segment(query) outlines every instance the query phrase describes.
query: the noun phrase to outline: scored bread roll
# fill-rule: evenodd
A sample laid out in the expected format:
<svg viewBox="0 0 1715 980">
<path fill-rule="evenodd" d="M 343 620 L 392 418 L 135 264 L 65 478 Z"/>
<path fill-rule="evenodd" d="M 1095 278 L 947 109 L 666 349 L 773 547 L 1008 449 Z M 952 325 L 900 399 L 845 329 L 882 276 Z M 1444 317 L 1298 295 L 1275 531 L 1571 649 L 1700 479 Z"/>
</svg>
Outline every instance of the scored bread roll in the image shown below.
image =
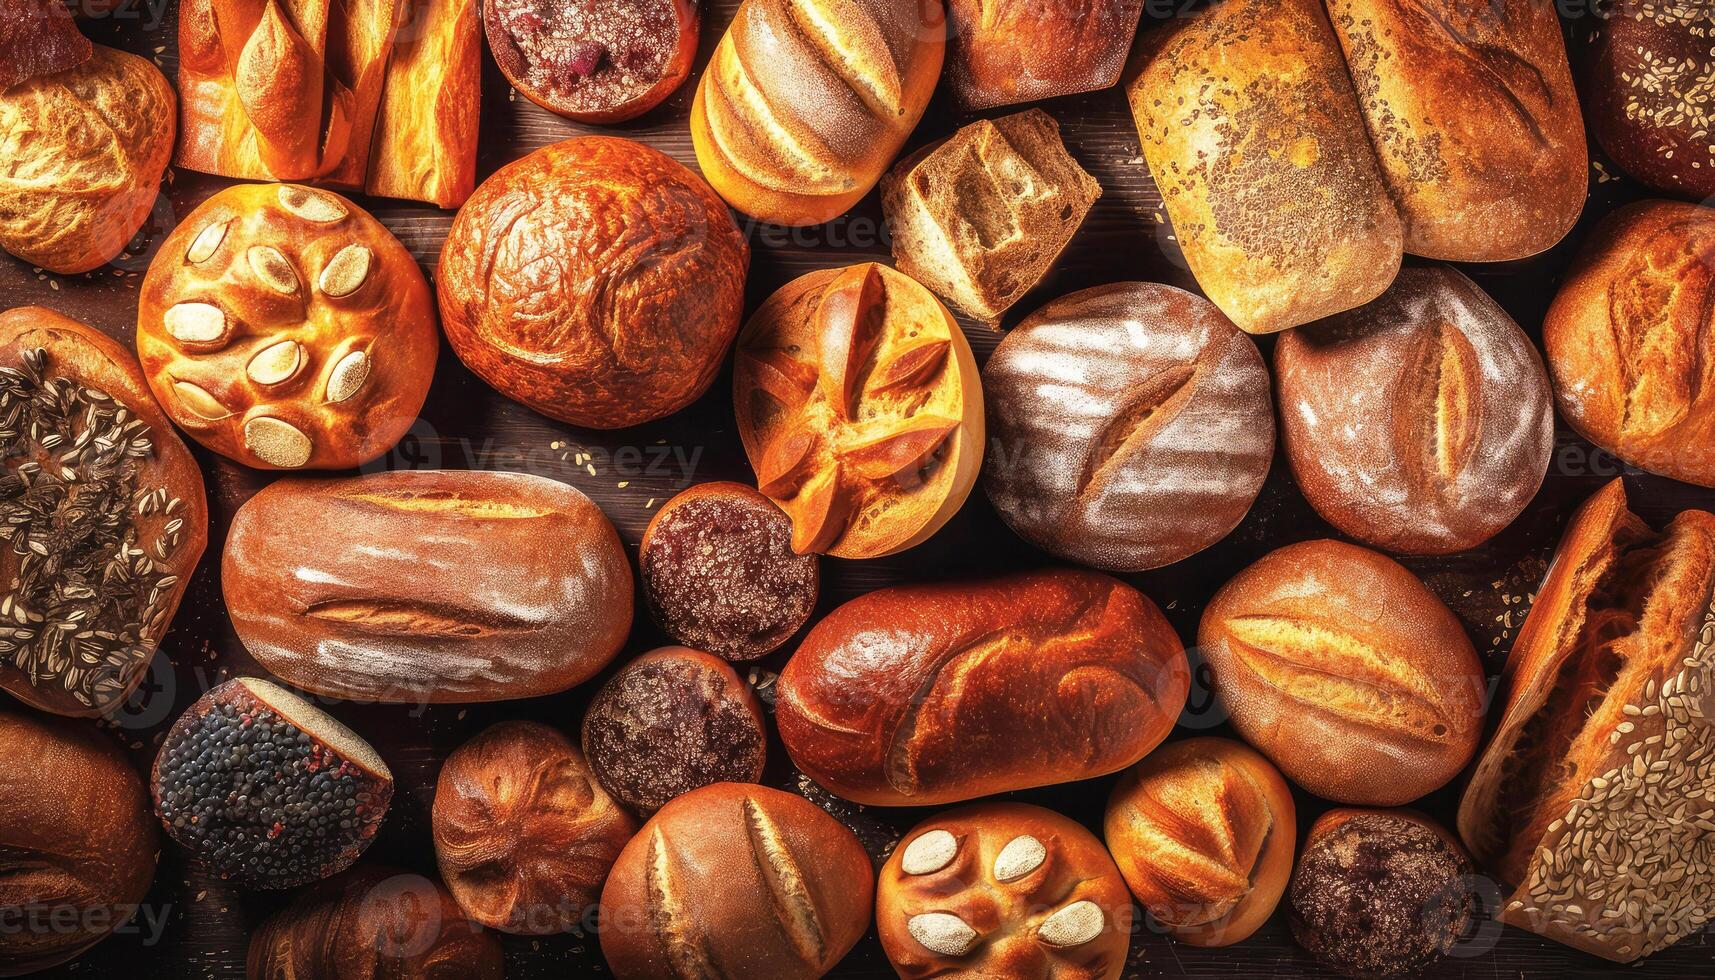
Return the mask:
<svg viewBox="0 0 1715 980">
<path fill-rule="evenodd" d="M 820 224 L 844 213 L 873 187 L 921 118 L 941 72 L 945 43 L 943 0 L 879 0 L 831 5 L 814 0 L 744 0 L 698 86 L 691 113 L 691 134 L 702 173 L 731 206 L 763 221 L 792 226 Z"/>
<path fill-rule="evenodd" d="M 1383 292 L 1402 261 L 1403 226 L 1386 189 L 1337 41 L 1320 0 L 1229 0 L 1159 31 L 1128 91 L 1149 169 L 1158 184 L 1187 261 L 1204 292 L 1240 327 L 1251 333 L 1274 333 L 1364 304 Z"/>
<path fill-rule="evenodd" d="M 1279 772 L 1254 750 L 1229 739 L 1203 737 L 1172 743 L 1156 751 L 1124 774 L 1107 802 L 1103 836 L 1131 891 L 1152 916 L 1178 940 L 1201 946 L 1226 946 L 1245 940 L 1269 918 L 1281 898 L 1291 875 L 1296 834 L 1296 812 L 1289 788 Z"/>
<path fill-rule="evenodd" d="M 1616 478 L 1587 502 L 1571 522 L 1508 658 L 1504 712 L 1460 803 L 1458 828 L 1477 860 L 1511 889 L 1499 913 L 1500 920 L 1616 962 L 1633 962 L 1698 932 L 1715 914 L 1715 685 L 1715 514 L 1685 509 L 1658 533 L 1629 511 L 1623 483 Z"/>
<path fill-rule="evenodd" d="M 1570 231 L 1583 207 L 1588 185 L 1588 164 L 1583 121 L 1554 4 L 1538 0 L 1495 0 L 1426 4 L 1412 0 L 1324 0 L 1345 55 L 1384 176 L 1404 223 L 1404 250 L 1416 255 L 1458 262 L 1511 261 L 1550 249 Z"/>
<path fill-rule="evenodd" d="M 1135 589 L 1106 575 L 1082 570 L 1049 570 L 977 582 L 903 586 L 874 591 L 839 607 L 812 629 L 783 671 L 776 687 L 776 719 L 785 748 L 803 773 L 838 795 L 860 803 L 885 806 L 928 805 L 1099 776 L 1131 765 L 1162 741 L 1172 728 L 1189 694 L 1189 669 L 1180 641 L 1155 605 Z"/>
</svg>

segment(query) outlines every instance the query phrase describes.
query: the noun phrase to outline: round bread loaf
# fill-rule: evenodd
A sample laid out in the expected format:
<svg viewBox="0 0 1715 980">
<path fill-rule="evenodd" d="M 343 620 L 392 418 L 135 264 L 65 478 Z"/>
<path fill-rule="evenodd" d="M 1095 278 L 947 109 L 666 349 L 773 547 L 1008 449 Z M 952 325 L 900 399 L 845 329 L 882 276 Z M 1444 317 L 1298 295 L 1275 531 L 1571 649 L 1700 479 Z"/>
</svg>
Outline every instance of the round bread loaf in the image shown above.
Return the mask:
<svg viewBox="0 0 1715 980">
<path fill-rule="evenodd" d="M 167 237 L 145 276 L 138 314 L 137 346 L 149 383 L 175 423 L 212 451 L 259 469 L 343 469 L 369 462 L 389 450 L 414 423 L 430 387 L 439 345 L 430 290 L 414 258 L 386 228 L 356 205 L 332 192 L 285 184 L 229 186 L 200 205 Z"/>
<path fill-rule="evenodd" d="M 1267 370 L 1254 342 L 1206 300 L 1170 286 L 1148 283 L 1117 283 L 1072 294 L 1047 304 L 1004 337 L 982 374 L 991 442 L 983 474 L 985 491 L 1006 523 L 1028 541 L 1057 556 L 1108 570 L 1139 571 L 1174 563 L 1220 540 L 1244 518 L 1266 479 L 1274 448 L 1275 428 Z"/>
<path fill-rule="evenodd" d="M 467 919 L 447 891 L 423 876 L 376 866 L 362 866 L 305 892 L 260 924 L 250 936 L 246 980 L 466 980 L 502 980 L 504 965 L 500 941 Z"/>
<path fill-rule="evenodd" d="M 76 68 L 40 76 L 14 87 L 0 86 L 0 133 L 8 134 L 5 153 L 0 153 L 0 247 L 23 260 L 53 272 L 72 275 L 96 269 L 118 256 L 144 223 L 154 204 L 173 148 L 178 99 L 162 73 L 149 60 L 97 44 L 92 57 Z"/>
<path fill-rule="evenodd" d="M 605 124 L 622 122 L 644 114 L 670 96 L 687 79 L 697 47 L 700 24 L 699 0 L 634 0 L 622 3 L 592 0 L 545 4 L 537 0 L 482 0 L 482 21 L 495 61 L 512 85 L 537 105 L 582 123 Z"/>
<path fill-rule="evenodd" d="M 1036 0 L 947 0 L 949 26 L 944 81 L 961 107 L 967 111 L 1032 101 L 1107 88 L 1117 83 L 1137 30 L 1146 0 L 1088 0 L 1078 4 L 1046 3 Z"/>
<path fill-rule="evenodd" d="M 582 742 L 591 766 L 603 786 L 624 804 L 643 813 L 651 813 L 677 796 L 714 782 L 757 782 L 764 770 L 767 736 L 761 706 L 753 691 L 725 660 L 700 651 L 669 646 L 646 653 L 619 670 L 593 699 L 583 719 Z"/>
<path fill-rule="evenodd" d="M 459 906 L 476 922 L 508 933 L 545 936 L 578 928 L 621 850 L 637 829 L 637 822 L 602 789 L 576 746 L 557 730 L 531 721 L 505 721 L 490 727 L 449 755 L 438 777 L 431 814 L 435 851 L 440 870 Z"/>
<path fill-rule="evenodd" d="M 1198 639 L 1234 728 L 1296 783 L 1319 796 L 1342 803 L 1388 806 L 1412 801 L 1449 782 L 1473 757 L 1482 731 L 1486 688 L 1482 667 L 1457 617 L 1405 568 L 1377 552 L 1329 539 L 1293 544 L 1271 552 L 1230 580 L 1205 607 Z"/>
<path fill-rule="evenodd" d="M 1715 196 L 1715 141 L 1709 137 L 1715 122 L 1715 106 L 1711 99 L 1711 79 L 1715 74 L 1715 6 L 1696 0 L 1612 0 L 1601 9 L 1604 16 L 1587 18 L 1592 27 L 1584 89 L 1589 124 L 1601 148 L 1630 176 L 1659 189 L 1704 198 Z"/>
<path fill-rule="evenodd" d="M 652 817 L 622 852 L 602 892 L 601 950 L 615 977 L 624 980 L 685 976 L 767 977 L 773 980 L 813 980 L 828 973 L 868 930 L 875 879 L 873 865 L 854 834 L 803 797 L 756 785 L 718 783 L 675 798 Z"/>
<path fill-rule="evenodd" d="M 1542 332 L 1557 403 L 1565 420 L 1584 437 L 1636 467 L 1702 486 L 1715 486 L 1715 359 L 1708 353 L 1715 340 L 1715 323 L 1708 311 L 1715 298 L 1715 209 L 1674 202 L 1644 200 L 1612 212 L 1592 233 L 1548 311 Z"/>
<path fill-rule="evenodd" d="M 155 873 L 159 839 L 144 783 L 117 747 L 91 727 L 33 715 L 0 712 L 0 738 L 8 749 L 0 759 L 0 908 L 6 909 L 6 928 L 0 932 L 0 975 L 17 977 L 70 961 L 129 921 L 150 889 Z"/>
<path fill-rule="evenodd" d="M 1254 750 L 1229 739 L 1203 737 L 1172 743 L 1159 749 L 1124 774 L 1108 801 L 1103 824 L 1106 843 L 1132 892 L 1153 918 L 1179 940 L 1200 946 L 1226 946 L 1245 940 L 1270 917 L 1286 888 L 1291 873 L 1296 834 L 1296 813 L 1290 790 L 1278 771 Z"/>
<path fill-rule="evenodd" d="M 795 554 L 792 549 L 792 521 L 777 505 L 752 488 L 735 482 L 698 484 L 672 498 L 658 509 L 644 531 L 638 561 L 647 604 L 657 625 L 680 643 L 737 661 L 757 659 L 775 650 L 796 634 L 814 611 L 819 591 L 819 559 L 813 554 Z"/>
<path fill-rule="evenodd" d="M 467 367 L 502 393 L 552 418 L 592 428 L 622 428 L 666 416 L 696 400 L 711 384 L 740 323 L 749 247 L 724 204 L 696 175 L 660 152 L 630 140 L 587 136 L 543 147 L 492 174 L 460 209 L 444 246 L 437 278 L 443 324 L 449 341 Z"/>
<path fill-rule="evenodd" d="M 847 800 L 881 806 L 932 805 L 1038 786 L 1093 778 L 1134 764 L 1168 735 L 1187 699 L 1190 672 L 1179 638 L 1154 604 L 1135 589 L 1106 575 L 1082 570 L 1049 570 L 974 582 L 903 586 L 874 591 L 839 607 L 814 627 L 790 660 L 776 685 L 776 720 L 786 750 L 804 774 Z"/>
<path fill-rule="evenodd" d="M 1094 835 L 1074 821 L 1046 809 L 1014 803 L 987 803 L 941 813 L 908 831 L 882 869 L 876 899 L 877 932 L 889 960 L 901 978 L 943 976 L 1047 978 L 1051 980 L 1117 980 L 1125 966 L 1133 917 L 1132 902 L 1113 860 Z"/>
<path fill-rule="evenodd" d="M 1405 268 L 1387 292 L 1366 306 L 1281 335 L 1274 355 L 1286 452 L 1299 486 L 1318 513 L 1342 531 L 1377 547 L 1406 554 L 1446 554 L 1477 546 L 1507 526 L 1524 510 L 1542 483 L 1553 448 L 1553 413 L 1547 375 L 1535 346 L 1505 311 L 1464 275 L 1449 267 Z"/>
<path fill-rule="evenodd" d="M 0 499 L 9 545 L 0 551 L 1 623 L 0 687 L 29 706 L 60 715 L 107 715 L 139 687 L 206 547 L 208 502 L 200 469 L 149 392 L 141 370 L 128 349 L 93 328 L 38 306 L 0 312 L 0 413 L 5 413 Z"/>
<path fill-rule="evenodd" d="M 755 313 L 740 334 L 734 374 L 734 397 L 740 435 L 762 492 L 793 518 L 792 549 L 855 559 L 885 556 L 917 545 L 939 530 L 965 502 L 980 469 L 984 437 L 983 410 L 978 369 L 965 335 L 939 300 L 912 278 L 876 263 L 802 275 L 772 295 Z"/>
<path fill-rule="evenodd" d="M 1325 813 L 1310 829 L 1289 892 L 1290 925 L 1295 940 L 1326 966 L 1347 977 L 1376 980 L 1416 975 L 1450 952 L 1472 923 L 1476 909 L 1471 862 L 1451 835 L 1426 818 L 1407 811 L 1337 809 Z"/>
</svg>

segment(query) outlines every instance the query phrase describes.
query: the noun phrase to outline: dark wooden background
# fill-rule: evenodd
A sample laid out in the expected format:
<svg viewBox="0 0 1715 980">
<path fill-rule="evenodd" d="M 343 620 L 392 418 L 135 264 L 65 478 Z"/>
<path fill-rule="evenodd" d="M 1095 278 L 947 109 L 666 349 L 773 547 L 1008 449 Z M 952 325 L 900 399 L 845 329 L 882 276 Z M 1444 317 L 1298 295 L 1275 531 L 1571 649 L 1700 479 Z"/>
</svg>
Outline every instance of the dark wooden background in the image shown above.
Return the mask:
<svg viewBox="0 0 1715 980">
<path fill-rule="evenodd" d="M 633 552 L 656 505 L 693 482 L 753 479 L 735 433 L 728 372 L 698 403 L 669 419 L 618 433 L 585 431 L 559 424 L 505 399 L 477 380 L 445 348 L 419 427 L 380 466 L 525 470 L 572 484 L 599 502 Z M 1576 504 L 1608 480 L 1623 473 L 1636 510 L 1657 524 L 1684 507 L 1715 508 L 1715 493 L 1629 470 L 1560 427 L 1551 471 L 1537 500 L 1513 526 L 1480 549 L 1451 557 L 1406 561 L 1461 616 L 1492 673 L 1498 673 L 1565 521 Z M 1105 191 L 1055 272 L 1006 319 L 1008 326 L 1052 296 L 1120 279 L 1156 280 L 1193 288 L 1142 159 L 1123 96 L 1118 89 L 1046 102 L 1072 150 Z M 144 689 L 115 727 L 145 770 L 170 722 L 210 685 L 233 674 L 262 673 L 236 639 L 223 612 L 217 562 L 232 512 L 270 478 L 194 447 L 207 475 L 213 513 L 209 549 Z M 495 720 L 529 716 L 575 733 L 593 684 L 562 696 L 521 702 L 428 708 L 334 704 L 330 710 L 376 745 L 395 773 L 398 789 L 388 822 L 366 859 L 434 875 L 427 816 L 439 765 L 449 751 Z M 166 926 L 157 940 L 130 929 L 48 977 L 242 977 L 248 929 L 285 899 L 279 894 L 241 893 L 197 871 L 168 845 L 149 902 Z M 130 340 L 141 277 L 154 248 L 179 217 L 228 181 L 172 170 L 149 226 L 113 266 L 83 276 L 57 277 L 0 255 L 0 307 L 46 304 Z M 1189 646 L 1206 597 L 1237 570 L 1280 544 L 1334 534 L 1305 503 L 1280 461 L 1250 516 L 1226 541 L 1183 563 L 1132 580 L 1164 609 Z M 904 555 L 864 563 L 825 559 L 821 612 L 873 588 L 904 581 L 958 578 L 1049 563 L 1000 524 L 979 489 L 951 524 L 926 544 Z M 747 292 L 751 308 L 781 284 L 807 271 L 888 256 L 879 207 L 873 194 L 849 215 L 819 229 L 749 227 L 754 254 Z M 1321 968 L 1294 947 L 1280 914 L 1255 936 L 1234 948 L 1208 951 L 1174 942 L 1141 927 L 1125 974 L 1138 977 L 1321 976 Z M 1586 216 L 1569 240 L 1545 256 L 1509 266 L 1465 267 L 1533 335 L 1576 246 L 1597 218 L 1644 193 L 1596 158 Z M 1438 977 L 1600 976 L 1621 969 L 1520 931 L 1490 927 L 1433 971 Z M 548 114 L 515 95 L 492 63 L 485 64 L 479 177 L 539 146 L 591 130 Z M 577 934 L 541 939 L 505 937 L 508 977 L 551 978 L 605 974 L 595 937 Z M 793 772 L 775 741 L 767 781 L 805 792 L 854 827 L 878 857 L 908 828 L 934 811 L 864 808 L 831 799 Z M 94 38 L 149 56 L 176 79 L 176 10 L 127 6 L 86 28 Z M 398 201 L 364 200 L 433 274 L 452 213 Z M 695 167 L 686 121 L 694 79 L 666 105 L 638 121 L 604 131 L 644 141 Z M 1708 976 L 1715 967 L 1715 944 L 1705 932 L 1630 970 L 1633 977 Z M 1112 778 L 1013 795 L 1069 813 L 1096 829 Z M 1223 730 L 1201 665 L 1181 733 Z M 884 977 L 893 975 L 872 934 L 838 967 L 836 977 Z M 736 0 L 716 0 L 705 17 L 699 73 L 737 6 Z M 966 120 L 938 97 L 911 145 L 945 135 Z M 626 657 L 666 641 L 640 613 Z M 1429 797 L 1420 807 L 1451 824 L 1457 788 Z M 787 655 L 781 652 L 751 671 L 763 695 Z M 964 321 L 981 360 L 1000 335 Z M 1300 794 L 1300 831 L 1327 805 Z M 1583 35 L 1592 22 L 1568 19 L 1569 36 Z"/>
</svg>

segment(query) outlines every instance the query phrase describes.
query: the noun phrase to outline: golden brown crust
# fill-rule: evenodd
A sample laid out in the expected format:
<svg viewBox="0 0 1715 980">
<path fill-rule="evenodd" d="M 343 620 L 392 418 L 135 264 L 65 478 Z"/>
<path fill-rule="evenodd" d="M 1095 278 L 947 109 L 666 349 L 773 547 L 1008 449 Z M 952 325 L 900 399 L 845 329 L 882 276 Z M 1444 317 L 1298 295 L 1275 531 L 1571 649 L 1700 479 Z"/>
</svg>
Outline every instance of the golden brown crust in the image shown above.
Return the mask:
<svg viewBox="0 0 1715 980">
<path fill-rule="evenodd" d="M 479 125 L 482 52 L 476 0 L 418 0 L 410 5 L 406 20 L 400 26 L 388 67 L 381 105 L 376 109 L 372 156 L 363 186 L 368 194 L 427 201 L 445 209 L 459 207 L 474 192 Z"/>
<path fill-rule="evenodd" d="M 118 256 L 150 215 L 171 153 L 177 114 L 175 96 L 165 77 L 146 59 L 98 45 L 92 58 L 77 68 L 43 76 L 13 88 L 0 87 L 0 129 L 14 141 L 0 158 L 0 247 L 21 259 L 57 273 L 74 274 L 94 270 Z"/>
<path fill-rule="evenodd" d="M 1291 793 L 1280 773 L 1259 754 L 1234 740 L 1206 737 L 1172 743 L 1152 753 L 1122 777 L 1109 799 L 1104 820 L 1104 837 L 1132 892 L 1155 919 L 1180 940 L 1199 946 L 1224 946 L 1243 941 L 1269 918 L 1282 896 L 1291 873 L 1296 835 L 1296 813 Z"/>
<path fill-rule="evenodd" d="M 601 954 L 618 980 L 697 980 L 708 977 L 768 977 L 783 980 L 812 980 L 830 971 L 869 927 L 875 878 L 873 866 L 855 835 L 803 797 L 755 785 L 718 783 L 675 798 L 653 817 L 622 851 L 602 892 Z"/>
<path fill-rule="evenodd" d="M 1053 569 L 978 582 L 906 586 L 873 591 L 836 609 L 813 628 L 782 673 L 777 686 L 776 719 L 786 749 L 803 773 L 846 799 L 877 806 L 926 805 L 960 801 L 994 793 L 1091 778 L 1129 766 L 1162 741 L 1174 725 L 1189 691 L 1189 669 L 1177 636 L 1152 602 L 1131 587 L 1100 573 Z"/>
<path fill-rule="evenodd" d="M 415 421 L 428 392 L 439 348 L 431 291 L 413 257 L 384 226 L 352 202 L 334 193 L 295 185 L 240 185 L 218 192 L 193 211 L 164 241 L 145 278 L 138 313 L 137 345 L 151 388 L 177 424 L 205 447 L 259 469 L 344 469 L 368 462 L 388 451 Z"/>
<path fill-rule="evenodd" d="M 1091 0 L 1076 4 L 1043 2 L 1039 0 L 948 0 L 948 38 L 944 82 L 965 111 L 1026 102 L 1107 88 L 1118 81 L 1144 9 L 1145 0 Z"/>
<path fill-rule="evenodd" d="M 1482 668 L 1458 618 L 1407 570 L 1379 553 L 1337 541 L 1321 540 L 1290 545 L 1269 554 L 1231 579 L 1206 607 L 1198 637 L 1234 727 L 1296 783 L 1324 798 L 1354 804 L 1395 805 L 1414 800 L 1450 781 L 1470 760 L 1481 736 L 1485 687 Z"/>
<path fill-rule="evenodd" d="M 41 420 L 40 436 L 62 438 L 52 448 L 30 439 L 7 445 L 7 514 L 71 517 L 73 507 L 113 513 L 115 532 L 126 543 L 125 569 L 113 568 L 116 540 L 96 530 L 72 544 L 54 539 L 61 573 L 75 567 L 86 580 L 104 583 L 94 596 L 79 600 L 51 588 L 62 576 L 45 577 L 32 557 L 31 587 L 14 586 L 0 602 L 9 617 L 5 662 L 0 662 L 0 688 L 41 711 L 80 716 L 102 714 L 121 704 L 140 681 L 169 625 L 207 543 L 208 504 L 201 471 L 152 396 L 130 350 L 92 328 L 42 307 L 23 307 L 0 313 L 0 371 L 12 371 L 1 387 L 13 390 L 12 404 L 27 402 L 22 392 L 42 390 L 33 378 L 70 381 L 95 396 L 78 395 L 78 417 L 92 405 L 102 423 L 94 428 L 30 407 Z M 9 583 L 21 575 L 23 558 L 8 548 L 1 578 Z M 52 521 L 31 519 L 23 523 L 46 547 Z M 45 629 L 50 614 L 61 622 L 85 623 L 67 642 L 62 628 Z M 25 486 L 17 469 L 33 461 L 38 471 Z M 98 667 L 69 670 L 74 652 L 80 662 L 94 659 Z M 118 406 L 141 425 L 113 421 Z M 28 363 L 39 349 L 45 353 L 40 373 Z M 95 628 L 118 635 L 117 642 L 93 634 Z M 90 451 L 96 437 L 111 440 Z M 57 469 L 42 474 L 46 462 L 54 461 Z M 71 489 L 65 495 L 52 488 L 63 484 Z M 37 679 L 19 665 L 32 664 Z"/>
<path fill-rule="evenodd" d="M 905 980 L 930 977 L 1036 977 L 1045 980 L 1117 980 L 1125 966 L 1133 915 L 1132 902 L 1113 860 L 1091 832 L 1066 817 L 1038 807 L 1011 803 L 986 803 L 938 814 L 905 834 L 881 871 L 876 903 L 877 934 L 893 968 Z"/>
<path fill-rule="evenodd" d="M 908 276 L 875 263 L 808 273 L 775 292 L 750 318 L 739 337 L 734 378 L 734 397 L 740 435 L 762 491 L 793 518 L 793 550 L 870 559 L 902 551 L 928 539 L 960 509 L 980 470 L 984 436 L 980 375 L 962 330 L 935 297 Z"/>
</svg>

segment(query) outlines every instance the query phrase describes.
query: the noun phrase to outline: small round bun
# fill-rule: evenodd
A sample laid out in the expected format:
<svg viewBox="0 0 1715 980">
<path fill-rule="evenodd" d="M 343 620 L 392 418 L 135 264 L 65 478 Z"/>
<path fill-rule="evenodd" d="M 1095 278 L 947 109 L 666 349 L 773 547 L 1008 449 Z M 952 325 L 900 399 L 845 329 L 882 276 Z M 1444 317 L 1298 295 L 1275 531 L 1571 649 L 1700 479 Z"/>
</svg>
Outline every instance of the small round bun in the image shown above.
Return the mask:
<svg viewBox="0 0 1715 980">
<path fill-rule="evenodd" d="M 1450 952 L 1472 923 L 1477 909 L 1470 860 L 1452 836 L 1427 818 L 1405 811 L 1335 809 L 1319 818 L 1308 833 L 1289 891 L 1290 926 L 1295 940 L 1321 963 L 1344 976 L 1366 980 L 1385 980 L 1417 974 Z"/>
<path fill-rule="evenodd" d="M 491 53 L 507 80 L 533 103 L 580 123 L 615 124 L 643 115 L 669 97 L 688 77 L 697 46 L 700 23 L 698 0 L 645 0 L 545 3 L 536 0 L 482 0 L 482 18 Z"/>
<path fill-rule="evenodd" d="M 585 910 L 594 903 L 613 861 L 637 829 L 637 822 L 602 790 L 575 744 L 553 728 L 526 720 L 496 723 L 449 755 L 438 778 L 432 811 L 434 847 L 441 872 L 458 903 L 472 920 L 507 933 L 546 936 L 579 927 Z"/>
<path fill-rule="evenodd" d="M 905 835 L 881 871 L 876 904 L 877 932 L 889 960 L 899 976 L 1044 977 L 1059 980 L 1117 980 L 1125 966 L 1134 909 L 1118 870 L 1099 840 L 1081 825 L 1050 810 L 1022 804 L 988 803 L 947 811 L 920 824 Z"/>
<path fill-rule="evenodd" d="M 143 781 L 117 747 L 90 725 L 0 711 L 0 741 L 7 747 L 0 759 L 0 908 L 8 910 L 7 928 L 0 932 L 0 976 L 15 976 L 40 971 L 75 958 L 129 920 L 149 890 L 155 874 L 159 839 Z M 50 921 L 21 913 L 44 905 Z"/>
<path fill-rule="evenodd" d="M 1271 916 L 1288 884 L 1296 839 L 1296 813 L 1290 790 L 1280 773 L 1256 751 L 1230 739 L 1200 736 L 1161 747 L 1124 774 L 1109 799 L 1104 820 L 1104 837 L 1134 896 L 1176 939 L 1200 946 L 1225 946 L 1245 940 Z"/>
<path fill-rule="evenodd" d="M 1584 71 L 1585 116 L 1597 142 L 1627 176 L 1664 191 L 1706 200 L 1715 195 L 1715 145 L 1709 133 L 1709 80 L 1715 71 L 1715 7 L 1697 0 L 1610 0 L 1596 16 L 1579 20 L 1590 25 L 1590 49 L 1582 60 Z"/>
<path fill-rule="evenodd" d="M 765 763 L 767 737 L 761 706 L 753 691 L 724 659 L 682 647 L 665 647 L 646 653 L 617 671 L 591 702 L 583 722 L 583 746 L 598 780 L 617 799 L 641 813 L 650 813 L 684 793 L 715 782 L 750 783 L 761 778 Z"/>
</svg>

